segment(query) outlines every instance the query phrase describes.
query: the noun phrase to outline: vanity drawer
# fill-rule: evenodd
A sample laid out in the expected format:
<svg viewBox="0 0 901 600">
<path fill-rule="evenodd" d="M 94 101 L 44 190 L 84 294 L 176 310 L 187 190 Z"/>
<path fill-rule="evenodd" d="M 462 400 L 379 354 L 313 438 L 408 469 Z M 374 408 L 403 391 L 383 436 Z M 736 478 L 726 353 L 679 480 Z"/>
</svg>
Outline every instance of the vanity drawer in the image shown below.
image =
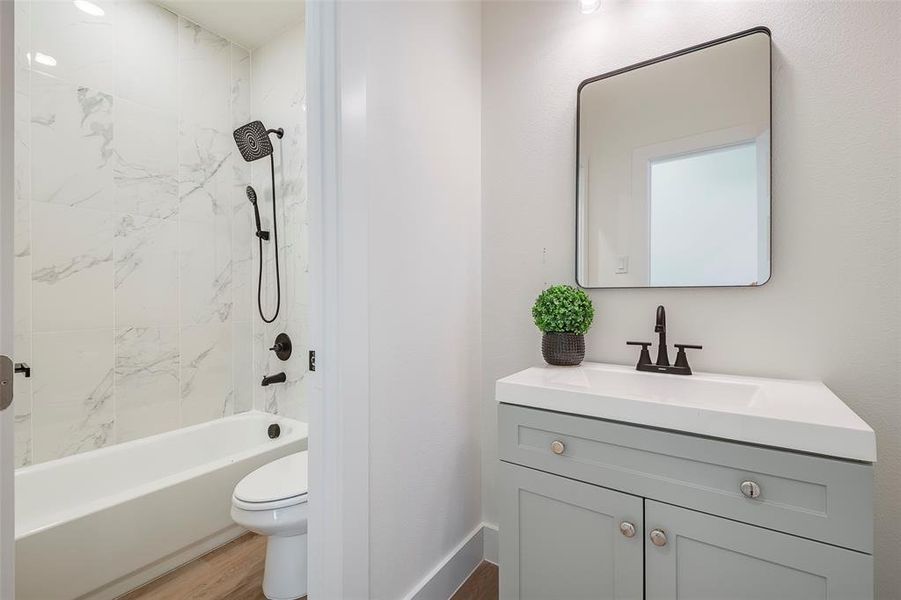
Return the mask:
<svg viewBox="0 0 901 600">
<path fill-rule="evenodd" d="M 501 460 L 649 498 L 872 554 L 873 538 L 873 465 L 779 450 L 512 405 L 499 404 L 499 453 Z M 756 484 L 760 492 L 757 498 L 746 497 L 741 488 L 744 482 Z"/>
</svg>

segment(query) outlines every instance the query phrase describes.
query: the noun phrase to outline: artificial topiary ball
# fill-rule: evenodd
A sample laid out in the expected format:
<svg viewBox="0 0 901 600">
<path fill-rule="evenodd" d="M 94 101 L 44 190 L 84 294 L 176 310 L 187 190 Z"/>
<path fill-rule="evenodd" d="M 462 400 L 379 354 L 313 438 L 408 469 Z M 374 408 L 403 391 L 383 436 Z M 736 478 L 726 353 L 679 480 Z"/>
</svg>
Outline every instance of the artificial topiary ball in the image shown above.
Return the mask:
<svg viewBox="0 0 901 600">
<path fill-rule="evenodd" d="M 584 334 L 589 328 L 593 320 L 594 312 L 592 302 L 585 292 L 568 285 L 556 285 L 545 290 L 540 294 L 532 308 L 532 314 L 536 325 L 543 333 L 554 332 Z"/>
</svg>

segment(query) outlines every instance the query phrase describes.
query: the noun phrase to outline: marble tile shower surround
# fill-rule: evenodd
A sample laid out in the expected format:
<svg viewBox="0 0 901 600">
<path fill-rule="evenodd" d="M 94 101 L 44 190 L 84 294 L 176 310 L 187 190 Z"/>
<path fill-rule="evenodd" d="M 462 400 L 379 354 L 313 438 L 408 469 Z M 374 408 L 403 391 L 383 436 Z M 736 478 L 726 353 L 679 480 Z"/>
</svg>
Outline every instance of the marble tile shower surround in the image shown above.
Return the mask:
<svg viewBox="0 0 901 600">
<path fill-rule="evenodd" d="M 243 192 L 253 169 L 238 156 L 230 131 L 251 118 L 253 59 L 249 51 L 169 11 L 142 0 L 93 1 L 105 11 L 103 17 L 89 16 L 67 1 L 17 1 L 16 29 L 15 228 L 16 360 L 32 363 L 34 378 L 16 382 L 16 466 L 24 466 L 213 419 L 255 407 L 302 416 L 302 370 L 293 371 L 282 396 L 256 394 L 259 372 L 266 370 L 271 329 L 261 327 L 256 312 L 256 259 L 251 212 Z M 287 269 L 305 269 L 306 219 L 304 183 L 305 143 L 302 116 L 293 116 L 278 165 L 285 199 L 281 228 L 284 282 L 292 285 L 280 326 L 290 330 L 303 349 L 303 308 L 305 274 L 285 276 Z M 302 71 L 293 83 L 295 109 L 304 87 Z M 260 207 L 271 212 L 267 182 Z M 281 92 L 266 96 L 267 102 L 289 101 Z"/>
<path fill-rule="evenodd" d="M 281 309 L 277 321 L 267 325 L 257 318 L 253 320 L 254 384 L 264 375 L 285 371 L 288 379 L 284 385 L 253 386 L 253 403 L 256 408 L 306 421 L 303 378 L 306 372 L 308 340 L 307 318 L 308 246 L 306 179 L 305 77 L 303 72 L 304 32 L 302 25 L 287 30 L 254 51 L 251 89 L 254 118 L 260 119 L 269 127 L 283 127 L 286 133 L 281 140 L 273 139 L 279 213 L 278 230 L 280 243 Z M 250 291 L 250 309 L 256 315 L 257 244 L 239 244 L 236 240 L 236 282 L 245 282 Z M 268 159 L 251 162 L 253 184 L 261 200 L 261 217 L 264 229 L 271 229 L 271 184 Z M 273 256 L 271 249 L 265 247 L 266 255 L 263 284 L 264 311 L 270 316 L 276 303 Z M 279 361 L 274 353 L 265 351 L 282 330 L 291 336 L 297 354 L 288 362 Z M 252 220 L 252 207 L 245 201 L 240 210 L 247 220 Z M 298 78 L 283 76 L 293 69 L 300 69 Z"/>
</svg>

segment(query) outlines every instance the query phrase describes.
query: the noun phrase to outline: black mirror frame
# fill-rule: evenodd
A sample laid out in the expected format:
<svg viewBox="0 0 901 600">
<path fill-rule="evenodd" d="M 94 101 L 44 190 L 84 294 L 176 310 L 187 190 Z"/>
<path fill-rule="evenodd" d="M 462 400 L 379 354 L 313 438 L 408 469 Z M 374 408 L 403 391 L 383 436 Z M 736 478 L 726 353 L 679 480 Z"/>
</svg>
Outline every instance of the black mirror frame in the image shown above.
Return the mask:
<svg viewBox="0 0 901 600">
<path fill-rule="evenodd" d="M 762 25 L 749 29 L 637 63 L 583 80 L 577 88 L 575 155 L 575 267 L 574 280 L 580 288 L 594 290 L 646 289 L 655 290 L 659 289 L 754 288 L 762 287 L 772 279 L 773 271 L 773 206 L 772 161 L 773 134 L 772 121 L 772 34 L 769 28 Z M 580 240 L 579 215 L 579 175 L 581 91 L 588 84 L 721 44 L 759 33 L 765 34 L 769 39 L 769 122 L 770 138 L 769 201 L 770 205 L 769 234 L 769 276 L 765 281 L 752 285 L 708 286 L 625 286 L 621 287 L 611 286 L 592 287 L 583 285 L 579 280 L 579 244 Z"/>
</svg>

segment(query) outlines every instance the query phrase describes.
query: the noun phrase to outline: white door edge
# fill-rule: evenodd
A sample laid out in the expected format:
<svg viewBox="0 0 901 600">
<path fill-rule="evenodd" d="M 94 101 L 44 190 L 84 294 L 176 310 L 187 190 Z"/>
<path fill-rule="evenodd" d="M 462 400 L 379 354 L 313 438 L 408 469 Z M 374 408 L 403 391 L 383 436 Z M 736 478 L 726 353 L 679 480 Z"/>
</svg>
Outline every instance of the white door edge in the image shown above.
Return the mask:
<svg viewBox="0 0 901 600">
<path fill-rule="evenodd" d="M 366 158 L 352 153 L 360 150 L 365 139 L 365 74 L 340 69 L 342 53 L 354 38 L 341 21 L 348 4 L 314 0 L 307 4 L 307 80 L 310 234 L 311 346 L 317 353 L 317 369 L 310 379 L 309 430 L 309 596 L 312 600 L 369 599 L 369 415 L 368 336 L 368 215 L 365 203 L 365 180 L 348 178 L 347 173 L 361 174 Z"/>
<path fill-rule="evenodd" d="M 14 25 L 15 1 L 0 1 L 0 354 L 13 357 L 14 325 L 13 305 L 14 233 L 14 113 L 15 91 L 15 30 Z M 14 404 L 0 412 L 0 599 L 14 599 L 15 548 L 14 535 Z"/>
</svg>

